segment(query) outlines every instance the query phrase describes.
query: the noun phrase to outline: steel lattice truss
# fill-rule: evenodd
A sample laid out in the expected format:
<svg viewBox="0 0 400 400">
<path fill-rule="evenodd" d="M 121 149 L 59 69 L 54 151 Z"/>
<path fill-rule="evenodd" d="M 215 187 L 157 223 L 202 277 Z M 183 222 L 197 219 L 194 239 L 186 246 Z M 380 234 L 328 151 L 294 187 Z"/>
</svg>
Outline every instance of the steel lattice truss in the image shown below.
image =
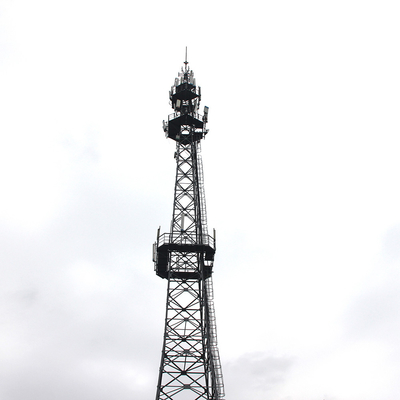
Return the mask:
<svg viewBox="0 0 400 400">
<path fill-rule="evenodd" d="M 216 338 L 216 330 L 211 277 L 215 250 L 215 237 L 208 236 L 207 227 L 202 165 L 200 151 L 200 141 L 206 134 L 207 109 L 205 109 L 205 116 L 201 118 L 197 111 L 200 100 L 200 88 L 196 87 L 192 71 L 189 71 L 185 61 L 185 68 L 171 89 L 170 98 L 175 112 L 163 126 L 167 136 L 177 142 L 175 157 L 177 163 L 173 212 L 170 232 L 157 236 L 153 256 L 157 275 L 168 280 L 164 339 L 157 390 L 156 400 L 219 400 L 224 398 L 223 382 Z"/>
<path fill-rule="evenodd" d="M 196 165 L 197 143 L 182 144 L 178 142 L 175 157 L 177 161 L 177 170 L 175 187 L 174 204 L 173 217 L 172 221 L 171 232 L 184 232 L 188 240 L 198 241 L 197 235 L 201 233 L 201 226 L 199 218 L 199 205 L 197 170 Z M 173 239 L 178 241 L 178 237 Z"/>
<path fill-rule="evenodd" d="M 163 360 L 162 361 L 158 398 L 163 399 L 208 399 L 207 387 L 209 386 L 208 375 L 205 370 L 204 354 L 205 347 L 203 329 L 203 319 L 201 280 L 189 280 L 185 281 L 170 279 L 168 286 L 167 312 Z M 186 393 L 191 391 L 191 397 Z"/>
</svg>

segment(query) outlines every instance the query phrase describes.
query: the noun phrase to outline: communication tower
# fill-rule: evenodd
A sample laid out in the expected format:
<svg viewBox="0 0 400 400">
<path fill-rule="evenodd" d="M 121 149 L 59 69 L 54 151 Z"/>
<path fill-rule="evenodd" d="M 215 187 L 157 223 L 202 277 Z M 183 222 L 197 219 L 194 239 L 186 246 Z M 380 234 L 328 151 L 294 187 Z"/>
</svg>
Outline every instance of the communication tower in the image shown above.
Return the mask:
<svg viewBox="0 0 400 400">
<path fill-rule="evenodd" d="M 207 134 L 208 107 L 204 107 L 204 115 L 198 113 L 201 97 L 201 92 L 185 57 L 184 65 L 170 90 L 169 97 L 174 111 L 162 125 L 166 136 L 176 142 L 176 174 L 172 220 L 170 232 L 161 234 L 159 227 L 156 242 L 153 247 L 153 258 L 156 274 L 160 277 L 168 280 L 164 337 L 157 389 L 156 400 L 224 400 L 224 387 L 219 354 L 217 345 L 216 324 L 213 300 L 212 272 L 216 243 L 215 229 L 212 236 L 208 234 L 200 140 Z"/>
</svg>

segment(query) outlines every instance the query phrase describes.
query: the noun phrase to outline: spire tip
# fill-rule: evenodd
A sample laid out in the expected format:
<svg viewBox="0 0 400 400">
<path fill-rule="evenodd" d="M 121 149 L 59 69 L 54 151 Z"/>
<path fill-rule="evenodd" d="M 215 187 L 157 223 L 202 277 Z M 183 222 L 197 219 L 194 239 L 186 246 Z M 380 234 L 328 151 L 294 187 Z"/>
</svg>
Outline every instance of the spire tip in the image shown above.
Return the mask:
<svg viewBox="0 0 400 400">
<path fill-rule="evenodd" d="M 188 61 L 187 60 L 187 45 L 185 48 L 185 60 L 184 62 L 185 66 L 185 70 L 187 70 Z"/>
</svg>

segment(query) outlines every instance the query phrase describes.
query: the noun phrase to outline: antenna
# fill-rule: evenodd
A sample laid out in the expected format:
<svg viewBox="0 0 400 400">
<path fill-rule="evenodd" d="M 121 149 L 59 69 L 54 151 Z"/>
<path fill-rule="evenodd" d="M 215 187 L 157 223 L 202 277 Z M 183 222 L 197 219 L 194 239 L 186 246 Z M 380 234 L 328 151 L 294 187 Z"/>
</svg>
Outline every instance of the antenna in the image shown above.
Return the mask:
<svg viewBox="0 0 400 400">
<path fill-rule="evenodd" d="M 187 56 L 187 45 L 185 48 L 185 63 L 184 61 L 185 67 L 185 71 L 187 71 L 187 63 L 188 65 Z"/>
</svg>

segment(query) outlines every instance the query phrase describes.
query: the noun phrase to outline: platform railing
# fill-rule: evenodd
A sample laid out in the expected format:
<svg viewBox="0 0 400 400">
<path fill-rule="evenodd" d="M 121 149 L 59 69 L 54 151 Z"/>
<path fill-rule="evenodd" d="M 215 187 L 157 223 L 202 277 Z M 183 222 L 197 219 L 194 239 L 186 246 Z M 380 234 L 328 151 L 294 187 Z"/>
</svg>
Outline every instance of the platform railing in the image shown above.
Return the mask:
<svg viewBox="0 0 400 400">
<path fill-rule="evenodd" d="M 180 112 L 176 112 L 168 115 L 168 121 L 174 120 L 175 119 L 179 117 L 184 113 Z M 196 112 L 190 113 L 195 119 L 202 121 L 204 116 Z"/>
<path fill-rule="evenodd" d="M 197 234 L 189 233 L 181 232 L 183 233 L 175 232 L 173 233 L 166 233 L 159 235 L 157 239 L 157 243 L 158 247 L 168 244 L 196 245 L 203 245 L 208 246 L 215 249 L 215 238 L 207 234 L 203 234 L 200 238 Z"/>
</svg>

